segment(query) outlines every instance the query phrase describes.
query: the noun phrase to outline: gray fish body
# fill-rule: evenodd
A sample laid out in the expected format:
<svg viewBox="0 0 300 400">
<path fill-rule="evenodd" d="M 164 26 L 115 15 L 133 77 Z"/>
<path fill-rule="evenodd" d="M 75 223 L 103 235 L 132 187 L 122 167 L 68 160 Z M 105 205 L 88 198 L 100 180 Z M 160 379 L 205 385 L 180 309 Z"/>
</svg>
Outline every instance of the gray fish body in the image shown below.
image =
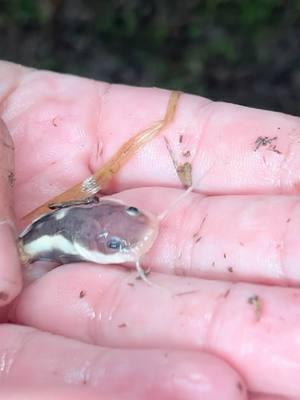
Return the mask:
<svg viewBox="0 0 300 400">
<path fill-rule="evenodd" d="M 105 200 L 95 204 L 85 204 L 65 207 L 46 214 L 34 221 L 19 235 L 19 241 L 22 251 L 26 255 L 28 264 L 40 260 L 53 261 L 60 264 L 82 261 L 89 261 L 99 263 L 121 263 L 135 261 L 151 247 L 156 237 L 158 228 L 155 217 L 148 213 L 142 212 L 134 207 L 130 207 L 118 201 L 112 200 Z"/>
</svg>

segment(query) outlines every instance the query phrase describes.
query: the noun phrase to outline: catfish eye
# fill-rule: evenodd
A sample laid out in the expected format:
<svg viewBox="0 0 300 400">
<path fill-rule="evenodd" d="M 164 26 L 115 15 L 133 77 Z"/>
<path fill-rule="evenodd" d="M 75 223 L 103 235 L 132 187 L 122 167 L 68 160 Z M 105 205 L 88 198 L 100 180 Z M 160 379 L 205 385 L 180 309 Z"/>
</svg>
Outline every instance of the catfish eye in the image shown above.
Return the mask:
<svg viewBox="0 0 300 400">
<path fill-rule="evenodd" d="M 116 237 L 111 237 L 106 243 L 107 247 L 111 249 L 117 250 L 121 248 L 122 246 L 122 240 L 120 238 Z"/>
<path fill-rule="evenodd" d="M 126 209 L 127 214 L 129 214 L 131 216 L 136 216 L 140 214 L 140 210 L 139 212 L 138 208 L 131 206 Z"/>
</svg>

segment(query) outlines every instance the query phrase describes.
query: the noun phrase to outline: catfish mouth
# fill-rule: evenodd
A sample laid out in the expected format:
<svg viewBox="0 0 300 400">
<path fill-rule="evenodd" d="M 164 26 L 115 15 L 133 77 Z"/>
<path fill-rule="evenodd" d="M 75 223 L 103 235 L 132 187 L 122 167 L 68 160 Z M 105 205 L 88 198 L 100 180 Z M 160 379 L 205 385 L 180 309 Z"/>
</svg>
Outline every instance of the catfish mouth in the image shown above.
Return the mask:
<svg viewBox="0 0 300 400">
<path fill-rule="evenodd" d="M 159 223 L 157 217 L 153 214 L 149 212 L 142 210 L 142 213 L 147 217 L 149 221 L 141 239 L 137 241 L 137 243 L 127 250 L 129 254 L 133 255 L 132 261 L 136 261 L 141 259 L 152 247 L 158 235 L 159 231 Z"/>
</svg>

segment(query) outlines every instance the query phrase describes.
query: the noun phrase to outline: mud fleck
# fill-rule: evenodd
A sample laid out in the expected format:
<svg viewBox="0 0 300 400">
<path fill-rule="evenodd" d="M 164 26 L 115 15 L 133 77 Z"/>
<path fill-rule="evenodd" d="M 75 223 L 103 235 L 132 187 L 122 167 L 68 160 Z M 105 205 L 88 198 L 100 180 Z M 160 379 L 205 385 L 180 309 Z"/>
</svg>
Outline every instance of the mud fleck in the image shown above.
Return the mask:
<svg viewBox="0 0 300 400">
<path fill-rule="evenodd" d="M 198 243 L 202 238 L 202 236 L 201 236 L 199 231 L 195 232 L 193 235 L 193 239 L 195 243 Z"/>
<path fill-rule="evenodd" d="M 191 295 L 195 294 L 199 292 L 199 290 L 192 290 L 188 291 L 182 292 L 176 294 L 175 296 L 181 297 L 182 296 Z"/>
<path fill-rule="evenodd" d="M 254 295 L 250 297 L 249 297 L 247 301 L 248 303 L 249 304 L 254 306 L 256 318 L 257 321 L 260 320 L 262 313 L 263 303 L 262 305 L 262 300 L 258 295 Z"/>
<path fill-rule="evenodd" d="M 179 137 L 179 143 L 181 144 L 183 141 L 183 137 L 182 133 Z"/>
<path fill-rule="evenodd" d="M 185 164 L 179 164 L 176 169 L 176 171 L 181 182 L 185 187 L 189 187 L 192 186 L 192 167 L 191 163 L 187 162 L 183 163 Z"/>
<path fill-rule="evenodd" d="M 0 291 L 0 301 L 6 301 L 8 298 L 9 297 L 7 293 L 3 291 Z"/>
<path fill-rule="evenodd" d="M 229 295 L 231 290 L 229 289 L 227 290 L 226 291 L 223 295 L 224 298 L 227 298 Z"/>
<path fill-rule="evenodd" d="M 200 235 L 202 229 L 205 222 L 207 218 L 207 214 L 206 216 L 204 216 L 202 220 L 199 228 L 198 231 L 193 234 L 193 238 L 195 242 L 196 243 L 197 243 L 202 239 L 202 235 Z"/>
<path fill-rule="evenodd" d="M 200 226 L 200 230 L 201 230 L 203 226 L 206 221 L 207 217 L 207 216 L 208 215 L 204 216 L 201 222 Z"/>
<path fill-rule="evenodd" d="M 82 290 L 81 290 L 79 294 L 79 298 L 84 298 L 86 294 L 86 291 Z"/>
<path fill-rule="evenodd" d="M 286 223 L 289 223 L 291 220 L 291 218 L 288 218 L 286 221 Z"/>
<path fill-rule="evenodd" d="M 277 140 L 277 136 L 270 138 L 272 137 L 264 136 L 259 136 L 256 140 L 254 144 L 255 146 L 254 151 L 257 151 L 260 147 L 265 146 L 263 147 L 267 146 L 272 145 L 273 142 Z"/>
<path fill-rule="evenodd" d="M 134 287 L 135 286 L 134 283 L 130 282 L 128 282 L 127 285 L 131 287 Z"/>
<path fill-rule="evenodd" d="M 215 262 L 212 262 L 211 266 L 214 267 L 215 267 Z"/>
<path fill-rule="evenodd" d="M 8 181 L 10 186 L 13 187 L 15 183 L 15 176 L 14 172 L 10 171 L 9 170 L 8 177 Z"/>
<path fill-rule="evenodd" d="M 283 153 L 279 150 L 277 148 L 274 144 L 273 146 L 271 146 L 267 149 L 270 151 L 272 151 L 278 154 L 282 154 Z"/>
<path fill-rule="evenodd" d="M 226 253 L 223 254 L 224 259 L 228 258 L 227 257 Z"/>
<path fill-rule="evenodd" d="M 122 323 L 117 326 L 120 328 L 126 328 L 127 326 L 127 324 L 126 323 Z"/>
<path fill-rule="evenodd" d="M 57 116 L 56 118 L 55 116 L 52 120 L 52 125 L 56 127 L 58 126 Z"/>
<path fill-rule="evenodd" d="M 244 246 L 244 243 L 240 241 L 240 243 L 239 241 L 240 246 Z"/>
<path fill-rule="evenodd" d="M 228 272 L 233 273 L 233 266 L 232 268 L 231 266 L 227 268 Z"/>
<path fill-rule="evenodd" d="M 191 152 L 188 150 L 186 152 L 185 150 L 182 154 L 184 158 L 185 156 L 187 158 L 191 156 Z"/>
<path fill-rule="evenodd" d="M 256 151 L 261 147 L 266 147 L 267 150 L 274 152 L 278 154 L 282 154 L 283 153 L 279 150 L 278 149 L 276 144 L 277 138 L 277 136 L 272 137 L 264 136 L 259 136 L 256 140 L 254 144 L 254 151 Z"/>
<path fill-rule="evenodd" d="M 184 164 L 179 164 L 176 159 L 173 151 L 167 138 L 165 136 L 164 138 L 167 149 L 169 153 L 175 169 L 179 178 L 181 182 L 185 187 L 189 187 L 192 186 L 192 167 L 191 163 L 187 162 L 183 163 Z"/>
</svg>

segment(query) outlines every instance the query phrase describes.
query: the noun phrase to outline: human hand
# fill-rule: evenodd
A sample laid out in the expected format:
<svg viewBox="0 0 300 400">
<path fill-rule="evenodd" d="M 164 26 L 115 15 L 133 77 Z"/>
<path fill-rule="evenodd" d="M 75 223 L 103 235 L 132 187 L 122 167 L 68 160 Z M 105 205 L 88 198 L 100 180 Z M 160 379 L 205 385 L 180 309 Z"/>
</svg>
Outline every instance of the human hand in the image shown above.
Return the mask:
<svg viewBox="0 0 300 400">
<path fill-rule="evenodd" d="M 120 268 L 87 264 L 68 265 L 58 268 L 26 287 L 8 311 L 10 319 L 15 325 L 1 325 L 2 384 L 5 388 L 28 386 L 34 389 L 76 390 L 86 398 L 100 393 L 105 398 L 149 398 L 155 396 L 162 399 L 247 399 L 247 391 L 300 397 L 297 381 L 300 367 L 300 351 L 298 341 L 300 291 L 285 286 L 298 284 L 297 213 L 298 197 L 277 194 L 296 194 L 300 187 L 297 176 L 299 120 L 295 117 L 209 101 L 196 96 L 182 95 L 174 123 L 164 131 L 179 162 L 190 161 L 198 191 L 221 195 L 215 198 L 193 193 L 174 209 L 164 222 L 157 242 L 143 261 L 143 266 L 152 268 L 151 280 L 161 286 L 161 290 L 135 280 L 135 274 Z M 2 116 L 12 134 L 16 148 L 16 172 L 15 207 L 18 220 L 31 209 L 89 175 L 114 153 L 127 138 L 162 117 L 168 98 L 168 91 L 108 85 L 74 77 L 30 70 L 3 62 L 0 69 L 2 79 L 7 85 L 2 92 Z M 142 149 L 118 174 L 110 189 L 115 192 L 130 189 L 115 196 L 130 203 L 155 212 L 163 211 L 180 192 L 179 182 L 161 135 Z M 8 295 L 3 304 L 15 295 L 20 287 L 15 247 L 7 242 L 9 228 L 0 243 L 7 251 L 1 252 L 0 281 Z M 2 220 L 13 220 L 4 202 L 9 196 L 9 180 L 3 180 Z M 1 170 L 11 170 L 9 159 Z M 272 283 L 278 286 L 263 286 L 262 283 Z"/>
</svg>

